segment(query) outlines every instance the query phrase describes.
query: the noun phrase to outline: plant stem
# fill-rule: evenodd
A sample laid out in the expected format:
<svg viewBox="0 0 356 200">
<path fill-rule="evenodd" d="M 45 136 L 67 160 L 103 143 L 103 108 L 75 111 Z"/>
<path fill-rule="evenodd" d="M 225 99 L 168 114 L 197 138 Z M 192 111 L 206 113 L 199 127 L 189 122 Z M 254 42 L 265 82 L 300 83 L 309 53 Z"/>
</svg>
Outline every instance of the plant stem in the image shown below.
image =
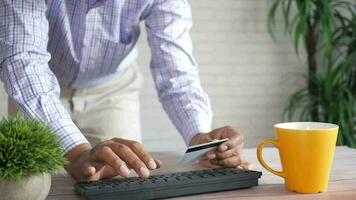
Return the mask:
<svg viewBox="0 0 356 200">
<path fill-rule="evenodd" d="M 307 24 L 307 26 L 305 36 L 305 45 L 307 53 L 308 69 L 308 81 L 307 85 L 308 89 L 310 95 L 314 97 L 318 95 L 317 85 L 313 82 L 313 78 L 310 77 L 314 75 L 317 73 L 317 64 L 316 60 L 317 44 L 318 40 L 315 28 L 315 25 L 311 23 L 310 17 L 308 17 Z M 313 102 L 312 105 L 311 116 L 311 120 L 314 121 L 319 121 L 319 114 L 317 102 Z"/>
</svg>

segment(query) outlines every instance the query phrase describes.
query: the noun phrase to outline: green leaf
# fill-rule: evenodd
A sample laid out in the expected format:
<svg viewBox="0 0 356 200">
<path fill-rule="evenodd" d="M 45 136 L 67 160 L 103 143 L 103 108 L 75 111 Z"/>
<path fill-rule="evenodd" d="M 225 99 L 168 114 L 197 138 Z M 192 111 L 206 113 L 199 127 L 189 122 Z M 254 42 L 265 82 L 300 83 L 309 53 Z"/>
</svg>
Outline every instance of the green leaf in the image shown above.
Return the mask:
<svg viewBox="0 0 356 200">
<path fill-rule="evenodd" d="M 293 0 L 284 0 L 282 4 L 283 5 L 282 8 L 284 18 L 285 34 L 286 34 L 289 29 L 290 13 L 291 8 Z"/>
<path fill-rule="evenodd" d="M 39 174 L 52 172 L 57 170 L 65 164 L 66 162 L 63 156 L 63 151 L 55 135 L 50 128 L 35 119 L 26 118 L 19 115 L 15 117 L 6 119 L 4 117 L 0 124 L 0 156 L 0 179 L 8 179 L 19 180 L 26 177 Z"/>
<path fill-rule="evenodd" d="M 332 24 L 334 19 L 332 13 L 330 6 L 330 4 L 326 1 L 321 1 L 321 2 L 323 6 L 323 13 L 319 14 L 322 16 L 322 31 L 325 47 L 325 53 L 328 59 L 330 55 L 332 47 L 332 36 L 331 38 L 332 32 Z"/>
<path fill-rule="evenodd" d="M 275 35 L 274 33 L 275 25 L 276 17 L 275 19 L 276 13 L 276 11 L 278 6 L 280 2 L 280 0 L 275 0 L 272 5 L 270 10 L 268 14 L 267 22 L 268 26 L 268 31 L 272 38 L 275 40 Z"/>
<path fill-rule="evenodd" d="M 295 51 L 298 57 L 299 57 L 299 44 L 301 39 L 303 39 L 305 40 L 306 31 L 306 27 L 309 15 L 309 12 L 310 0 L 305 0 L 301 2 L 303 3 L 296 4 L 298 5 L 299 19 L 296 26 L 293 37 Z"/>
<path fill-rule="evenodd" d="M 345 144 L 356 148 L 356 5 L 355 1 L 327 0 L 281 0 L 275 1 L 270 10 L 268 20 L 270 32 L 275 31 L 275 19 L 276 13 L 280 7 L 284 20 L 284 31 L 289 31 L 292 37 L 292 41 L 296 54 L 299 59 L 300 43 L 302 40 L 307 51 L 308 65 L 308 75 L 306 79 L 309 85 L 298 90 L 289 97 L 286 105 L 281 116 L 290 120 L 297 117 L 300 119 L 310 119 L 316 110 L 317 116 L 319 120 L 340 124 L 340 132 L 337 144 L 341 145 Z M 293 10 L 295 4 L 297 10 Z"/>
</svg>

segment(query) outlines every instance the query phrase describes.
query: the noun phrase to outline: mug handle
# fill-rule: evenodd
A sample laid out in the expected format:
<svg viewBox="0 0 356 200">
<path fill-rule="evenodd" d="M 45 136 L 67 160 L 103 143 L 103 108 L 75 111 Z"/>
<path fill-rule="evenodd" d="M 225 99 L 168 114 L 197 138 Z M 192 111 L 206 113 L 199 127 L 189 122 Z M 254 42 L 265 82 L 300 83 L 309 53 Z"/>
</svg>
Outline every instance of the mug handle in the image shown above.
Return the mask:
<svg viewBox="0 0 356 200">
<path fill-rule="evenodd" d="M 274 140 L 266 139 L 267 140 L 262 140 L 262 142 L 258 145 L 257 150 L 257 156 L 260 163 L 264 168 L 274 174 L 284 178 L 284 171 L 277 171 L 271 168 L 267 165 L 263 159 L 262 155 L 263 155 L 262 151 L 265 144 L 270 144 L 274 145 L 277 149 L 279 148 L 279 144 L 278 141 Z"/>
</svg>

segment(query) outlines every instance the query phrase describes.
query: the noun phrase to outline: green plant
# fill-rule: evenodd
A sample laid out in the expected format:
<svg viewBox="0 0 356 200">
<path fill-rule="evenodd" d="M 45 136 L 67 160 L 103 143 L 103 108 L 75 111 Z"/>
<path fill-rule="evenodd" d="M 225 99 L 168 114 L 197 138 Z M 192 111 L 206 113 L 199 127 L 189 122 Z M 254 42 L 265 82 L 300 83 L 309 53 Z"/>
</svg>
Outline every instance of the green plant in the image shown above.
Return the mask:
<svg viewBox="0 0 356 200">
<path fill-rule="evenodd" d="M 8 179 L 21 180 L 22 178 L 43 173 L 52 172 L 57 170 L 66 163 L 63 154 L 63 150 L 61 149 L 56 137 L 49 128 L 45 126 L 40 122 L 34 119 L 28 119 L 19 115 L 15 117 L 7 119 L 4 118 L 0 123 L 0 179 Z"/>
<path fill-rule="evenodd" d="M 291 34 L 296 53 L 299 57 L 300 41 L 304 46 L 307 58 L 308 70 L 306 78 L 307 83 L 305 87 L 295 92 L 289 99 L 284 111 L 283 116 L 289 120 L 299 116 L 299 120 L 304 121 L 319 121 L 335 123 L 340 126 L 337 144 L 356 147 L 356 6 L 355 1 L 327 0 L 273 0 L 268 17 L 268 30 L 274 38 L 274 34 L 277 20 L 276 13 L 281 10 L 285 32 Z"/>
</svg>

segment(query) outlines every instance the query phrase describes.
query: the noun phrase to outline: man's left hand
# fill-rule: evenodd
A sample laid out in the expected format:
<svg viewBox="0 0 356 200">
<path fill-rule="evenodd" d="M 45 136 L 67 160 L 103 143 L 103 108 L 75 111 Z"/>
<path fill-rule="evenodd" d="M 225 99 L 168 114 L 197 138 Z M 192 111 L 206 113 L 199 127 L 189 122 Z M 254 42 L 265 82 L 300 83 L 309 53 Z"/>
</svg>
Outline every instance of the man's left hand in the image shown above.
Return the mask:
<svg viewBox="0 0 356 200">
<path fill-rule="evenodd" d="M 212 141 L 216 139 L 220 139 L 229 138 L 229 140 L 219 145 L 218 149 L 208 152 L 205 156 L 205 160 L 201 161 L 201 164 L 207 167 L 213 168 L 220 167 L 237 167 L 249 170 L 253 169 L 253 165 L 245 161 L 243 157 L 243 150 L 244 138 L 240 133 L 229 126 L 226 126 L 221 128 L 215 129 L 208 133 L 199 133 L 192 138 L 190 145 L 195 145 L 205 143 Z"/>
</svg>

